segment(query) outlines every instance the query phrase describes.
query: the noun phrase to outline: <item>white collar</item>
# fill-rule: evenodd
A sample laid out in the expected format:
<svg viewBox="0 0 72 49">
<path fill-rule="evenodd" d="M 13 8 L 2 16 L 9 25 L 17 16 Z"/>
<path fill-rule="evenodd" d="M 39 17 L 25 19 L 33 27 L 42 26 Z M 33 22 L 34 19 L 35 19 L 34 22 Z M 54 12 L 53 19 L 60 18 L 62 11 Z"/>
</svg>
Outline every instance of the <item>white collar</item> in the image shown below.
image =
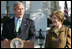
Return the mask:
<svg viewBox="0 0 72 49">
<path fill-rule="evenodd" d="M 15 16 L 15 20 L 17 20 L 18 18 Z M 19 17 L 19 20 L 22 20 L 22 16 L 20 19 Z"/>
</svg>

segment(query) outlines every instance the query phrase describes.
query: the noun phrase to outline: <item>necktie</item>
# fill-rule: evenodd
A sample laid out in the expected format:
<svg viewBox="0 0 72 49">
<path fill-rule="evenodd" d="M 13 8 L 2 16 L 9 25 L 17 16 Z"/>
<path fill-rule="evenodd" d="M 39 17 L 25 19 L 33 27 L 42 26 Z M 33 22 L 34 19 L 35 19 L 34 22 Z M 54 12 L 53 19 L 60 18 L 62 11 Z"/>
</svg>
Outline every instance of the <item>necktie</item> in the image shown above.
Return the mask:
<svg viewBox="0 0 72 49">
<path fill-rule="evenodd" d="M 16 27 L 16 31 L 18 34 L 19 28 L 19 20 L 18 18 Z"/>
</svg>

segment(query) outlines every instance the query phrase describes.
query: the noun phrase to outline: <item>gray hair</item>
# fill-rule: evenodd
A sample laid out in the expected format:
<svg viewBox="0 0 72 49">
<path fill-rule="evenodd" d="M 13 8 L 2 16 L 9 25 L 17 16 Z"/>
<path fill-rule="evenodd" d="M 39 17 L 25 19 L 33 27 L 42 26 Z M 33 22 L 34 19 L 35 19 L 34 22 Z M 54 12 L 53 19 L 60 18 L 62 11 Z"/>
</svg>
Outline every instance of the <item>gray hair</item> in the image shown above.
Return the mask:
<svg viewBox="0 0 72 49">
<path fill-rule="evenodd" d="M 16 6 L 19 4 L 23 4 L 24 6 L 24 3 L 22 2 L 15 2 L 13 5 L 13 9 L 16 10 Z"/>
</svg>

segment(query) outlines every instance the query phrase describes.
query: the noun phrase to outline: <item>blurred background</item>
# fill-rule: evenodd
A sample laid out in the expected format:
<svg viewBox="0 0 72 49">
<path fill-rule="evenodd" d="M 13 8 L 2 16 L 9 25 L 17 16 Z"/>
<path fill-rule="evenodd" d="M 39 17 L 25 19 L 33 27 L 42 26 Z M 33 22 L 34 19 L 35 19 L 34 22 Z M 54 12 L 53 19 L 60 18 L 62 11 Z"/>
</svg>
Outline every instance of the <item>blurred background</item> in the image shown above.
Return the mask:
<svg viewBox="0 0 72 49">
<path fill-rule="evenodd" d="M 21 2 L 24 2 L 24 6 L 25 6 L 25 18 L 30 18 L 30 19 L 34 20 L 35 23 L 35 27 L 36 27 L 36 35 L 37 35 L 37 37 L 39 36 L 42 36 L 41 38 L 37 38 L 37 41 L 35 42 L 34 48 L 44 48 L 45 45 L 45 37 L 46 37 L 46 32 L 47 32 L 47 30 L 49 30 L 51 27 L 52 26 L 51 17 L 50 17 L 53 11 L 55 11 L 55 10 L 60 10 L 63 11 L 64 13 L 68 13 L 67 16 L 65 17 L 64 24 L 65 26 L 71 27 L 71 1 L 21 1 Z M 2 34 L 3 24 L 6 20 L 11 18 L 14 17 L 14 13 L 13 13 L 13 7 L 12 7 L 14 3 L 18 1 L 1 1 L 1 34 Z M 65 10 L 67 8 L 67 12 Z M 43 39 L 43 42 L 42 42 Z M 42 37 L 44 37 L 42 38 Z M 38 40 L 38 39 L 40 39 Z M 65 12 L 64 11 L 65 11 Z M 41 40 L 41 41 L 40 41 Z M 41 43 L 40 43 L 41 42 Z"/>
</svg>

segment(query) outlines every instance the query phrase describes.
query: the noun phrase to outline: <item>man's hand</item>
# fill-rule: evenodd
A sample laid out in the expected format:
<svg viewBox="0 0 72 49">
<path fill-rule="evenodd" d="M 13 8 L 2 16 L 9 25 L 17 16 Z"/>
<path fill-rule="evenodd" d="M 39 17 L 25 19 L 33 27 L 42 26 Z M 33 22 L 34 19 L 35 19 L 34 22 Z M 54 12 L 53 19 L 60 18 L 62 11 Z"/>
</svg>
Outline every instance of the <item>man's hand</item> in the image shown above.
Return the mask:
<svg viewBox="0 0 72 49">
<path fill-rule="evenodd" d="M 5 37 L 4 41 L 8 41 L 7 37 L 6 39 Z"/>
</svg>

